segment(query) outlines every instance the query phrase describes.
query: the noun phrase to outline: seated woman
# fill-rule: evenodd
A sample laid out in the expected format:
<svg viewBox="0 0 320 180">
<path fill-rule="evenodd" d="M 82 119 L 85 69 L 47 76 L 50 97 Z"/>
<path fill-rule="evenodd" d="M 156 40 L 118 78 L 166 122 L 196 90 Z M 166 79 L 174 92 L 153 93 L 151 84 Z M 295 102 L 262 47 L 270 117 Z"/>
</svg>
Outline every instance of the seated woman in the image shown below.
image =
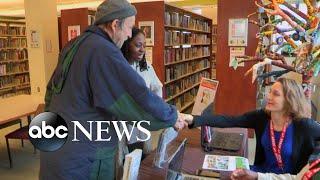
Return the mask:
<svg viewBox="0 0 320 180">
<path fill-rule="evenodd" d="M 282 174 L 285 173 L 296 174 L 307 164 L 309 156 L 313 151 L 315 145 L 315 141 L 320 140 L 320 124 L 310 118 L 310 105 L 301 88 L 295 81 L 283 78 L 279 78 L 272 86 L 268 95 L 265 109 L 255 110 L 236 117 L 232 117 L 219 115 L 208 115 L 198 116 L 188 119 L 189 127 L 195 127 L 205 125 L 224 128 L 227 127 L 236 127 L 251 128 L 255 130 L 256 138 L 256 151 L 254 164 L 250 169 L 257 172 Z"/>
<path fill-rule="evenodd" d="M 242 169 L 238 169 L 234 171 L 233 172 L 231 176 L 231 180 L 244 180 L 242 179 L 249 180 L 269 180 L 273 179 L 282 180 L 295 180 L 307 178 L 308 179 L 318 179 L 320 176 L 320 146 L 317 146 L 312 154 L 309 159 L 309 163 L 296 175 L 288 174 L 289 173 L 284 174 L 264 173 L 254 172 L 250 170 Z"/>
</svg>

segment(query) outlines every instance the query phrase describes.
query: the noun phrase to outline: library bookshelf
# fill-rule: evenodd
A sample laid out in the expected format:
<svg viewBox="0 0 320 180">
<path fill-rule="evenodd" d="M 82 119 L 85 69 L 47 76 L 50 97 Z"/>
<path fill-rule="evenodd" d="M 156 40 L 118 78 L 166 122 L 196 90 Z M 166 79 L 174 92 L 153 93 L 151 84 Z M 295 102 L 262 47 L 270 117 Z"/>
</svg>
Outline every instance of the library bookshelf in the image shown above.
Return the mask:
<svg viewBox="0 0 320 180">
<path fill-rule="evenodd" d="M 160 80 L 163 84 L 163 96 L 165 101 L 176 106 L 178 110 L 182 112 L 189 111 L 193 104 L 202 77 L 211 78 L 212 64 L 213 55 L 212 50 L 212 20 L 203 16 L 199 15 L 163 2 L 164 1 L 157 1 L 151 2 L 132 3 L 137 9 L 138 13 L 136 17 L 136 22 L 137 26 L 140 21 L 154 21 L 155 30 L 154 35 L 154 46 L 152 46 L 153 54 L 152 64 Z"/>
<path fill-rule="evenodd" d="M 30 94 L 31 92 L 28 56 L 27 44 L 26 29 L 25 20 L 22 18 L 12 17 L 0 16 L 0 98 L 4 98 L 13 96 L 21 94 Z"/>
<path fill-rule="evenodd" d="M 217 31 L 217 24 L 214 24 L 212 27 L 212 57 L 211 74 L 212 72 L 211 77 L 212 79 L 216 79 L 216 60 L 217 44 L 217 36 L 218 38 Z"/>
</svg>

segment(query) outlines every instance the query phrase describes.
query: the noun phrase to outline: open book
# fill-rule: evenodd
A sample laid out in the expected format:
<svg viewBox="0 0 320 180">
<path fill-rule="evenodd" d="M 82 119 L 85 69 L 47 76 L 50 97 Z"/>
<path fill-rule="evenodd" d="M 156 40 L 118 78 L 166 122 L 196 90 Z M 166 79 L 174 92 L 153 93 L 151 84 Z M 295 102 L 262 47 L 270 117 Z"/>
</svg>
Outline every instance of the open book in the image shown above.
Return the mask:
<svg viewBox="0 0 320 180">
<path fill-rule="evenodd" d="M 202 168 L 204 169 L 218 171 L 231 171 L 235 170 L 239 168 L 245 169 L 249 169 L 249 162 L 247 158 L 236 156 L 230 156 L 212 155 L 206 155 L 204 161 L 203 166 Z"/>
</svg>

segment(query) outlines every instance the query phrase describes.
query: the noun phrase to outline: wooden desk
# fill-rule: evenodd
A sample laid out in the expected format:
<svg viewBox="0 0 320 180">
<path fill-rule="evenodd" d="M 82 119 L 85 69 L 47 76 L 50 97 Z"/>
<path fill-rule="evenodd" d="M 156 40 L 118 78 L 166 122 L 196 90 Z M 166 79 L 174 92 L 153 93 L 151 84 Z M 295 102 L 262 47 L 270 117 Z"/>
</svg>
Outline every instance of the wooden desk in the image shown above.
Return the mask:
<svg viewBox="0 0 320 180">
<path fill-rule="evenodd" d="M 202 166 L 205 154 L 208 154 L 202 150 L 201 146 L 200 137 L 200 133 L 201 135 L 200 129 L 193 129 L 191 130 L 182 130 L 176 140 L 176 142 L 181 143 L 185 137 L 188 139 L 184 155 L 182 170 L 185 173 L 191 174 L 195 174 L 197 169 L 200 169 Z M 166 169 L 161 169 L 153 166 L 153 161 L 155 152 L 153 152 L 145 158 L 141 163 L 139 171 L 139 180 L 162 180 L 166 178 Z M 216 130 L 226 132 L 243 133 L 244 136 L 241 149 L 239 151 L 235 152 L 216 150 L 209 154 L 231 155 L 239 156 L 248 157 L 248 151 L 247 153 L 248 145 L 248 133 L 247 129 L 239 128 L 223 128 L 225 129 L 216 128 Z"/>
<path fill-rule="evenodd" d="M 20 95 L 16 96 L 3 99 L 0 99 L 0 128 L 3 127 L 7 127 L 4 125 L 7 125 L 16 120 L 23 117 L 28 117 L 34 114 L 39 104 L 44 103 L 44 98 L 39 96 L 27 95 Z"/>
</svg>

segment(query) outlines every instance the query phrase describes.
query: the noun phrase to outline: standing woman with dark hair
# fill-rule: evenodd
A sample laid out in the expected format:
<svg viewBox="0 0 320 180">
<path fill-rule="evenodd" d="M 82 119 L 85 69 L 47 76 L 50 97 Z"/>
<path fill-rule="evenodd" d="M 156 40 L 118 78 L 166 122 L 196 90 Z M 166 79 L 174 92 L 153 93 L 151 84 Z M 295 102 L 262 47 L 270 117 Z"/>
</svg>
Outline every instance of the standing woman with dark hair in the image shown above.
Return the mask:
<svg viewBox="0 0 320 180">
<path fill-rule="evenodd" d="M 162 97 L 162 84 L 158 78 L 151 64 L 147 63 L 145 56 L 145 44 L 146 44 L 144 31 L 135 27 L 132 30 L 132 37 L 125 41 L 121 49 L 122 53 L 134 70 L 136 70 L 139 75 L 144 79 L 147 87 L 154 93 L 160 97 Z M 140 139 L 145 139 L 145 133 L 140 133 L 137 129 L 133 129 L 132 138 L 128 142 L 128 148 L 130 152 L 136 149 L 143 149 L 144 154 L 149 153 L 152 149 L 152 145 L 151 138 L 145 142 L 137 142 L 136 136 L 140 137 Z"/>
<path fill-rule="evenodd" d="M 145 80 L 146 84 L 149 89 L 160 97 L 162 97 L 162 86 L 163 86 L 161 82 L 157 76 L 151 64 L 147 63 L 145 56 L 145 48 L 146 44 L 144 32 L 140 29 L 135 27 L 132 30 L 132 37 L 125 41 L 121 49 L 122 52 L 124 56 L 128 61 L 132 68 L 136 70 L 139 75 Z"/>
<path fill-rule="evenodd" d="M 251 128 L 255 130 L 256 138 L 256 147 L 255 162 L 251 169 L 257 172 L 283 174 L 285 173 L 296 174 L 307 164 L 309 156 L 311 155 L 316 144 L 320 139 L 320 124 L 310 118 L 311 115 L 310 104 L 304 94 L 301 86 L 293 80 L 283 78 L 279 78 L 272 86 L 267 97 L 267 104 L 265 109 L 252 111 L 236 117 L 217 115 L 211 115 L 195 116 L 194 119 L 189 119 L 189 127 L 195 127 L 204 125 L 223 128 L 228 127 L 236 127 Z"/>
</svg>

